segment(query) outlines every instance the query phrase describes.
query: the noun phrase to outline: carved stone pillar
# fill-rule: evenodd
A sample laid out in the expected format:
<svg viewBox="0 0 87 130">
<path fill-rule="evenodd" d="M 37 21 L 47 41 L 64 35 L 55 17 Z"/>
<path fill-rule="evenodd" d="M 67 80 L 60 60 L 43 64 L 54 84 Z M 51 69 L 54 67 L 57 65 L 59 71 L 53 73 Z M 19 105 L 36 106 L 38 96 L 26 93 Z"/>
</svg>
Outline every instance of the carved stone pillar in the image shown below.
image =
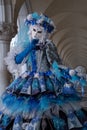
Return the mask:
<svg viewBox="0 0 87 130">
<path fill-rule="evenodd" d="M 5 64 L 4 63 L 4 58 L 7 54 L 7 53 L 9 50 L 10 42 L 15 32 L 14 29 L 14 25 L 13 24 L 9 24 L 4 22 L 2 23 L 0 23 L 0 95 L 3 93 L 6 87 L 6 85 L 7 87 L 10 82 L 10 76 L 9 72 L 8 72 Z"/>
<path fill-rule="evenodd" d="M 13 18 L 14 19 L 13 9 L 14 11 L 12 3 L 14 1 L 10 0 L 0 0 L 0 95 L 1 95 L 10 82 L 10 78 L 9 75 L 10 75 L 8 71 L 7 70 L 6 65 L 4 63 L 4 57 L 6 57 L 7 53 L 9 50 L 10 46 L 10 42 L 12 38 L 16 32 L 17 27 L 13 27 L 15 26 L 11 23 L 15 23 L 14 22 Z"/>
</svg>

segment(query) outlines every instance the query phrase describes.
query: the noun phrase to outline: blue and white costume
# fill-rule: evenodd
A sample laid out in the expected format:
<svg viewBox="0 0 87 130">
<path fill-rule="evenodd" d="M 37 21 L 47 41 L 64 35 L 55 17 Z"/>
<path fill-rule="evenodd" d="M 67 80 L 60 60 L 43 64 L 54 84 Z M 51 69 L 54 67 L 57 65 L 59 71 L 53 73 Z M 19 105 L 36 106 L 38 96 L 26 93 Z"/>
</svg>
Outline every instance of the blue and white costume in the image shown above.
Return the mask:
<svg viewBox="0 0 87 130">
<path fill-rule="evenodd" d="M 54 25 L 52 21 L 47 16 L 41 15 L 36 14 L 38 13 L 33 13 L 28 16 L 25 22 L 29 27 L 32 26 L 32 32 L 30 29 L 29 35 L 31 35 L 30 41 L 27 47 L 17 54 L 14 55 L 14 61 L 16 65 L 20 65 L 23 63 L 23 59 L 27 65 L 27 70 L 11 83 L 6 89 L 1 98 L 1 108 L 2 106 L 0 113 L 0 129 L 5 130 L 49 130 L 47 129 L 54 130 L 60 130 L 81 129 L 87 129 L 87 112 L 81 107 L 79 103 L 81 100 L 81 98 L 78 93 L 75 85 L 77 81 L 81 86 L 83 89 L 85 85 L 86 87 L 86 82 L 84 78 L 79 76 L 75 73 L 72 75 L 70 75 L 70 69 L 68 68 L 64 68 L 60 67 L 61 61 L 57 53 L 57 51 L 55 45 L 48 38 L 48 34 L 52 33 L 54 30 Z M 32 34 L 33 31 L 38 34 Z M 11 58 L 6 58 L 9 59 Z M 9 67 L 9 62 L 8 65 Z"/>
</svg>

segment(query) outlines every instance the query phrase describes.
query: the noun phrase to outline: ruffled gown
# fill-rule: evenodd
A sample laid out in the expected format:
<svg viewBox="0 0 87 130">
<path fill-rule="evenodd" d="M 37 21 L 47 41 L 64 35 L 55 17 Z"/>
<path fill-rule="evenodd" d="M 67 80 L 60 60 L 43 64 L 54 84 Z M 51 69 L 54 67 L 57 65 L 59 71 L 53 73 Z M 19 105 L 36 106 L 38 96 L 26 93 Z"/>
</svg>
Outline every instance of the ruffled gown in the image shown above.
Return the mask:
<svg viewBox="0 0 87 130">
<path fill-rule="evenodd" d="M 1 98 L 0 117 L 0 130 L 71 130 L 69 129 L 78 130 L 86 130 L 87 128 L 87 113 L 85 109 L 80 106 L 81 97 L 79 95 L 70 79 L 70 75 L 68 73 L 65 68 L 60 68 L 60 74 L 56 75 L 55 71 L 53 71 L 57 68 L 52 68 L 52 65 L 54 61 L 55 61 L 60 64 L 61 64 L 60 60 L 55 47 L 53 43 L 51 41 L 47 40 L 44 45 L 40 43 L 36 45 L 36 47 L 27 53 L 23 53 L 27 51 L 26 49 L 15 57 L 15 61 L 17 64 L 21 64 L 19 62 L 23 60 L 23 57 L 21 60 L 21 56 L 28 57 L 26 58 L 26 62 L 28 67 L 28 71 L 25 72 L 25 77 L 23 76 L 24 74 L 20 76 L 11 83 L 6 89 Z M 70 87 L 67 85 L 71 85 Z"/>
</svg>

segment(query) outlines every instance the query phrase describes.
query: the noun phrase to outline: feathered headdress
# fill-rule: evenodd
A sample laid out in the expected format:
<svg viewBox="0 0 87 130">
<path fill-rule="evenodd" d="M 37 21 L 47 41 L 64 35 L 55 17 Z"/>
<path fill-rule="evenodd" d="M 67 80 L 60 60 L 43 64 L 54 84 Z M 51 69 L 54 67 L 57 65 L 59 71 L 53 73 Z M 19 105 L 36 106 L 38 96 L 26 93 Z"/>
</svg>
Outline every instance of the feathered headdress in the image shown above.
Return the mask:
<svg viewBox="0 0 87 130">
<path fill-rule="evenodd" d="M 39 14 L 35 12 L 36 13 L 29 14 L 25 20 L 25 24 L 29 26 L 32 25 L 37 25 L 37 24 L 43 27 L 47 32 L 48 33 L 53 33 L 55 29 L 55 26 L 52 20 L 46 16 L 42 14 L 39 15 Z"/>
</svg>

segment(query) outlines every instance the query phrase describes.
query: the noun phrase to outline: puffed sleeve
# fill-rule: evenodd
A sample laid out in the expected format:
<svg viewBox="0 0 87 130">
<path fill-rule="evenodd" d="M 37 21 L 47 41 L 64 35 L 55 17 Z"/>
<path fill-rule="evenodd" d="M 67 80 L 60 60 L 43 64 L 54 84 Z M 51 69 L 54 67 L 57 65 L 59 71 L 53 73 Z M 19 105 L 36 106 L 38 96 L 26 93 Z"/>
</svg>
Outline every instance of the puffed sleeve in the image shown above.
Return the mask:
<svg viewBox="0 0 87 130">
<path fill-rule="evenodd" d="M 57 52 L 57 49 L 53 42 L 52 42 L 49 40 L 47 40 L 46 47 L 46 53 L 48 61 L 51 65 L 52 65 L 55 60 L 58 64 L 62 64 L 62 62 Z"/>
<path fill-rule="evenodd" d="M 15 56 L 20 53 L 22 52 L 20 51 L 24 50 L 20 47 L 14 47 L 6 54 L 8 55 L 4 58 L 5 64 L 6 66 L 7 64 L 7 68 L 10 73 L 14 73 L 20 69 L 18 68 L 22 68 L 20 67 L 25 63 L 26 59 L 25 58 L 21 64 L 16 64 L 15 60 Z"/>
</svg>

